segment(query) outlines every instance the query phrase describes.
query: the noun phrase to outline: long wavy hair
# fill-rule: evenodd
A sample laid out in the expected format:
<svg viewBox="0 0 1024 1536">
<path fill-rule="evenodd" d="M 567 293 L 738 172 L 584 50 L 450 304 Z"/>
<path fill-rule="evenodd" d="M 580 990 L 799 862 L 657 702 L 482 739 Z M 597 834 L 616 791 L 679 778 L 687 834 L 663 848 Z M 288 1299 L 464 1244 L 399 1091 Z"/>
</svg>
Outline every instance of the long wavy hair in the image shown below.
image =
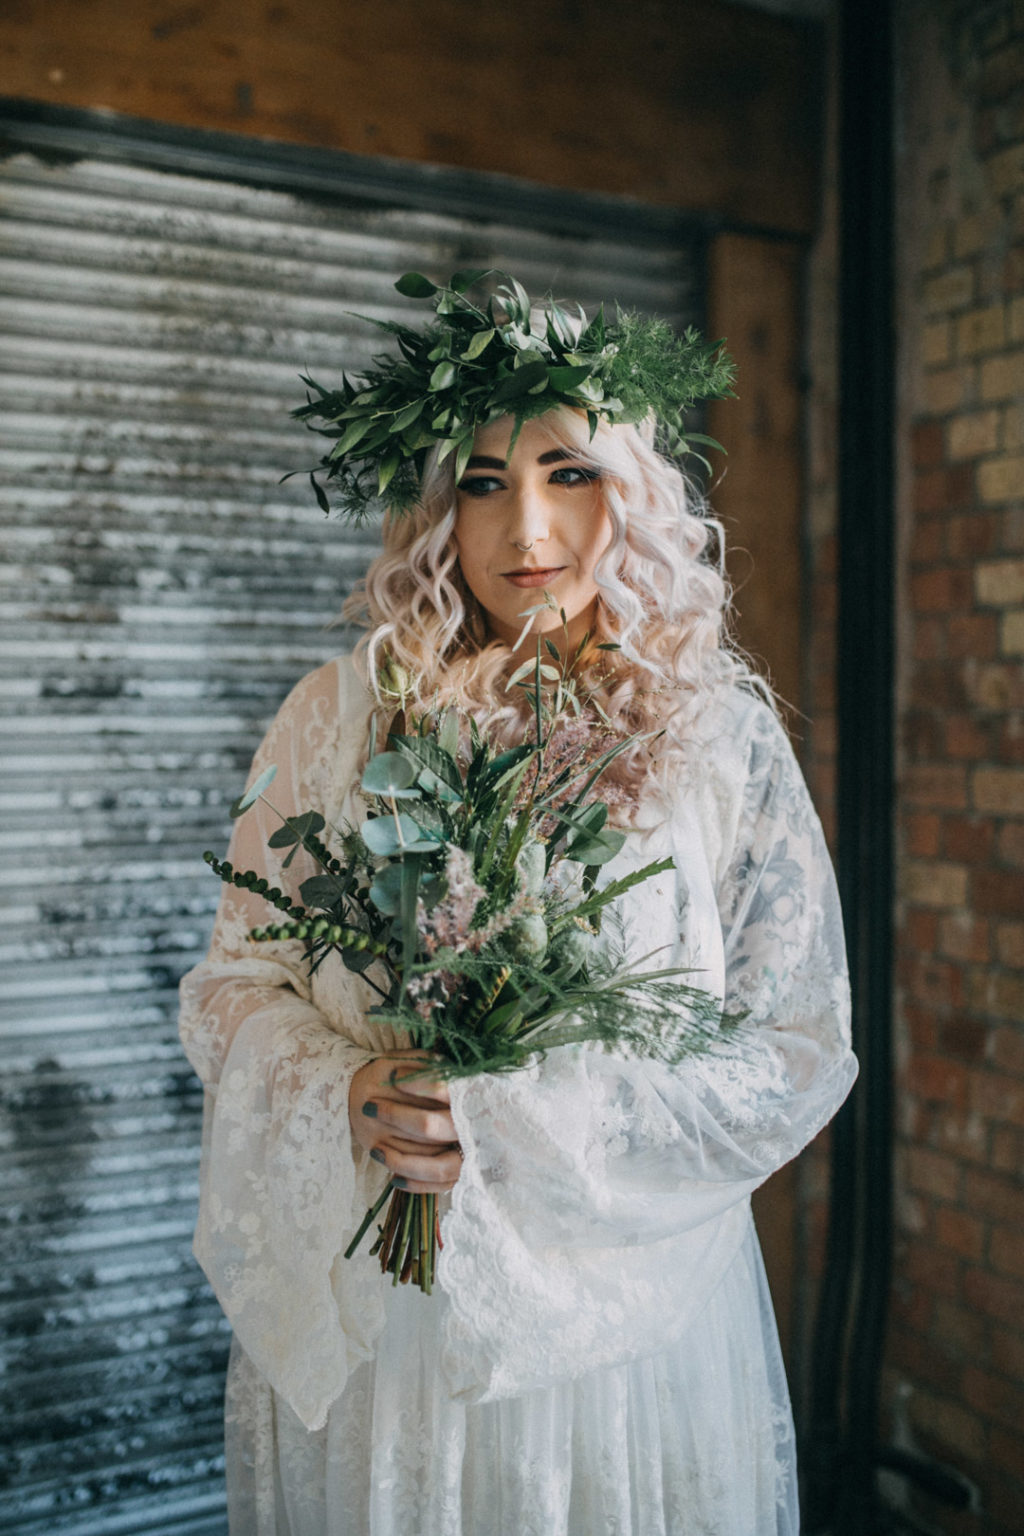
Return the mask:
<svg viewBox="0 0 1024 1536">
<path fill-rule="evenodd" d="M 649 778 L 669 784 L 681 764 L 696 717 L 723 688 L 737 684 L 768 692 L 728 636 L 728 599 L 722 527 L 709 515 L 707 505 L 674 465 L 653 449 L 654 420 L 639 427 L 600 423 L 592 440 L 584 414 L 561 408 L 538 419 L 552 443 L 597 469 L 613 535 L 595 570 L 598 599 L 595 625 L 579 666 L 585 687 L 617 727 L 630 733 L 663 732 L 653 753 L 643 741 L 619 757 L 601 781 L 631 792 L 614 797 L 624 805 Z M 529 705 L 521 689 L 506 690 L 507 677 L 531 653 L 489 636 L 484 612 L 462 578 L 453 537 L 457 501 L 451 456 L 440 465 L 433 449 L 425 465 L 419 502 L 409 514 L 384 516 L 382 551 L 344 606 L 341 617 L 366 629 L 356 648 L 386 725 L 396 709 L 394 694 L 381 689 L 379 678 L 386 664 L 409 683 L 407 709 L 420 714 L 455 701 L 498 741 L 520 740 L 529 728 Z M 600 642 L 615 642 L 617 651 L 597 650 Z"/>
</svg>

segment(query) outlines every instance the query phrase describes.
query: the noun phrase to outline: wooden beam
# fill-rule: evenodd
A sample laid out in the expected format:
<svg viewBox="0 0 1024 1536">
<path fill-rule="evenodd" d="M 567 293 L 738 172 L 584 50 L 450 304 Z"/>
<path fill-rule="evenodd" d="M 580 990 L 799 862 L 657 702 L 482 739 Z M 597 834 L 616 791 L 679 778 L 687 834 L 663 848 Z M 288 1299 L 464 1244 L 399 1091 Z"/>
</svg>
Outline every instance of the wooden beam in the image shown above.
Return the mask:
<svg viewBox="0 0 1024 1536">
<path fill-rule="evenodd" d="M 510 6 L 471 0 L 311 0 L 258 4 L 251 0 L 134 0 L 20 0 L 0 17 L 0 49 L 4 94 L 70 106 L 97 107 L 180 125 L 225 130 L 359 153 L 504 173 L 550 185 L 632 196 L 644 201 L 706 212 L 727 223 L 808 234 L 814 218 L 819 35 L 807 23 L 711 0 L 596 0 L 519 0 Z"/>
<path fill-rule="evenodd" d="M 794 243 L 724 235 L 713 241 L 709 253 L 708 327 L 712 336 L 724 336 L 737 364 L 737 399 L 717 403 L 709 412 L 709 430 L 728 450 L 721 477 L 712 494 L 712 506 L 726 528 L 728 569 L 736 591 L 739 642 L 769 673 L 781 697 L 795 706 L 800 701 L 803 593 L 803 469 L 801 372 L 802 256 Z M 768 1182 L 754 1199 L 755 1213 L 785 1352 L 791 1342 L 797 1244 L 796 1167 L 791 1163 Z"/>
</svg>

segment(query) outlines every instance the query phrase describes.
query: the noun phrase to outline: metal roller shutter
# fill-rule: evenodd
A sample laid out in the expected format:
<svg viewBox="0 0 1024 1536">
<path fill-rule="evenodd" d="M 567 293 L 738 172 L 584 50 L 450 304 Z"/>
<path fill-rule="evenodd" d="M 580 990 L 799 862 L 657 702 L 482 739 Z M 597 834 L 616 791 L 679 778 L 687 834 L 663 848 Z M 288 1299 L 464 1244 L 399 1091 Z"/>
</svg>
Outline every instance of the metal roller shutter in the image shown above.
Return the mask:
<svg viewBox="0 0 1024 1536">
<path fill-rule="evenodd" d="M 286 414 L 300 398 L 299 367 L 328 378 L 361 365 L 378 342 L 347 310 L 384 317 L 404 310 L 389 284 L 408 267 L 443 275 L 461 265 L 510 267 L 527 285 L 595 300 L 609 294 L 680 321 L 695 315 L 699 285 L 698 248 L 502 223 L 483 196 L 476 218 L 346 196 L 301 196 L 257 184 L 261 146 L 251 145 L 234 181 L 174 172 L 110 157 L 10 152 L 0 171 L 0 360 L 4 763 L 0 796 L 4 917 L 0 931 L 0 1152 L 7 1259 L 0 1272 L 5 1353 L 0 1526 L 14 1536 L 128 1532 L 215 1533 L 223 1527 L 221 1407 L 226 1328 L 191 1256 L 201 1093 L 176 1040 L 176 981 L 203 952 L 218 888 L 198 857 L 226 841 L 227 812 L 265 722 L 296 678 L 341 647 L 346 637 L 323 629 L 365 566 L 374 540 L 324 520 L 301 478 L 279 486 L 282 471 L 311 462 L 311 440 Z"/>
</svg>

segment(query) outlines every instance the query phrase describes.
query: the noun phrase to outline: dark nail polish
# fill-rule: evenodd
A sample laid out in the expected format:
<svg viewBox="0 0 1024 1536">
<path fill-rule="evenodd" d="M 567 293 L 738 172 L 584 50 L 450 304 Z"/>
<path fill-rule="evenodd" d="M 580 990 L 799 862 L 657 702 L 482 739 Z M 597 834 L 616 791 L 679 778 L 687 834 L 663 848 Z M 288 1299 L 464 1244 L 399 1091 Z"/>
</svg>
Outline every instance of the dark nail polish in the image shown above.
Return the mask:
<svg viewBox="0 0 1024 1536">
<path fill-rule="evenodd" d="M 380 1149 L 376 1147 L 370 1150 L 370 1157 L 381 1164 L 386 1163 L 385 1155 Z"/>
<path fill-rule="evenodd" d="M 391 1182 L 397 1188 L 405 1190 L 408 1185 L 408 1181 L 406 1178 L 399 1176 L 393 1176 Z"/>
<path fill-rule="evenodd" d="M 378 1107 L 374 1101 L 367 1101 L 362 1107 L 362 1111 L 363 1115 L 369 1118 L 377 1118 L 378 1114 Z"/>
</svg>

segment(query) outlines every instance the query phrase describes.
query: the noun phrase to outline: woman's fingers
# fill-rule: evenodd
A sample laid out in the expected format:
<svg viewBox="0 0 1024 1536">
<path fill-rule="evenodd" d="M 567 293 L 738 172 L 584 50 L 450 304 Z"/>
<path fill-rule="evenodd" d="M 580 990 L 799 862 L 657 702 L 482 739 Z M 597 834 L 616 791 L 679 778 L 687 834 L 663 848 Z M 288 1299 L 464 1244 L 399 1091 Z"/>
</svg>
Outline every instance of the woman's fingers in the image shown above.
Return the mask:
<svg viewBox="0 0 1024 1536">
<path fill-rule="evenodd" d="M 408 1181 L 400 1186 L 416 1193 L 436 1193 L 451 1189 L 459 1177 L 461 1162 L 456 1133 L 450 1110 L 447 1085 L 437 1079 L 415 1076 L 431 1059 L 426 1053 L 396 1052 L 369 1061 L 353 1075 L 349 1100 L 349 1116 L 354 1139 L 397 1179 Z"/>
<path fill-rule="evenodd" d="M 423 1073 L 423 1063 L 413 1063 L 404 1066 L 400 1064 L 391 1067 L 387 1075 L 388 1086 L 401 1095 L 414 1099 L 448 1104 L 450 1100 L 449 1086 L 443 1080 L 432 1077 Z"/>
<path fill-rule="evenodd" d="M 457 1140 L 451 1113 L 439 1107 L 429 1108 L 419 1103 L 414 1104 L 383 1097 L 367 1100 L 362 1107 L 363 1116 L 374 1121 L 384 1130 L 391 1130 L 412 1141 L 451 1143 Z"/>
<path fill-rule="evenodd" d="M 374 1148 L 371 1155 L 385 1166 L 398 1187 L 414 1193 L 436 1193 L 451 1189 L 457 1180 L 461 1169 L 461 1156 L 457 1150 L 449 1148 L 432 1155 L 403 1152 L 391 1145 Z"/>
</svg>

